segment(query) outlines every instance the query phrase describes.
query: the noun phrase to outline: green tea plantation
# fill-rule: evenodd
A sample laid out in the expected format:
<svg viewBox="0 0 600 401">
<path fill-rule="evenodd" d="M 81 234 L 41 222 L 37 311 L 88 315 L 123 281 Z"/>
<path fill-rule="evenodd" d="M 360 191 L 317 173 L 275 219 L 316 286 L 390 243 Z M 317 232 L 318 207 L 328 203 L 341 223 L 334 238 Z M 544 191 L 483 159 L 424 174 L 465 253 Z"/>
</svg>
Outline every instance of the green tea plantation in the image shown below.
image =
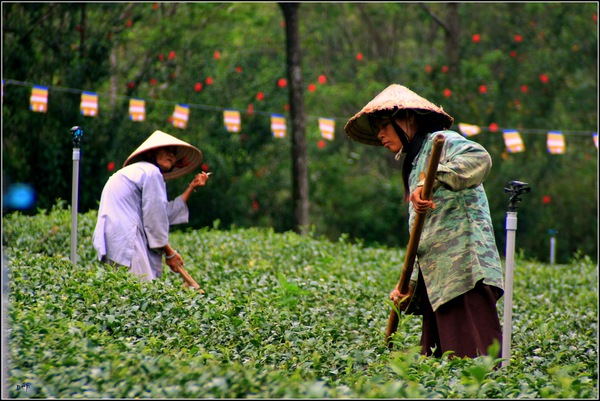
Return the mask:
<svg viewBox="0 0 600 401">
<path fill-rule="evenodd" d="M 15 213 L 3 216 L 3 263 L 6 297 L 6 355 L 8 362 L 5 394 L 12 398 L 499 398 L 598 398 L 598 267 L 588 257 L 577 254 L 569 264 L 549 265 L 529 260 L 521 253 L 515 260 L 511 357 L 508 366 L 501 367 L 497 348 L 492 355 L 473 359 L 429 358 L 419 355 L 420 317 L 401 314 L 393 350 L 386 348 L 384 337 L 391 306 L 387 296 L 399 278 L 405 250 L 351 243 L 344 234 L 336 241 L 264 229 L 221 229 L 217 220 L 211 229 L 173 231 L 170 242 L 184 258 L 187 271 L 206 293 L 185 287 L 181 276 L 166 267 L 162 279 L 145 283 L 121 269 L 115 269 L 97 262 L 91 240 L 97 212 L 78 215 L 77 265 L 70 262 L 71 210 L 61 201 L 52 209 L 30 217 Z M 502 319 L 504 297 L 497 306 Z"/>
</svg>

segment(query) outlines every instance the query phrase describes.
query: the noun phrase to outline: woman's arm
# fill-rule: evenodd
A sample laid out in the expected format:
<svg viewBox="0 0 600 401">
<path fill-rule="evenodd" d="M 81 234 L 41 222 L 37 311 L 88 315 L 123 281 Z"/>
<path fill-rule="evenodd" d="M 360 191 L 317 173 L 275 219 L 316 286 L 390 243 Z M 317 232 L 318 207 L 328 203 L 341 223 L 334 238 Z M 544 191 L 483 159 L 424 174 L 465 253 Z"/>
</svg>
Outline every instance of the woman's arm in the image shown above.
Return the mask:
<svg viewBox="0 0 600 401">
<path fill-rule="evenodd" d="M 205 185 L 211 173 L 202 172 L 202 173 L 197 174 L 185 190 L 181 195 L 183 201 L 187 203 L 188 200 L 192 193 L 199 187 Z"/>
<path fill-rule="evenodd" d="M 449 146 L 443 151 L 438 168 L 434 189 L 441 184 L 452 191 L 459 191 L 468 188 L 473 188 L 481 184 L 487 177 L 491 169 L 492 161 L 488 152 L 478 143 L 462 138 L 453 138 L 449 142 Z"/>
</svg>

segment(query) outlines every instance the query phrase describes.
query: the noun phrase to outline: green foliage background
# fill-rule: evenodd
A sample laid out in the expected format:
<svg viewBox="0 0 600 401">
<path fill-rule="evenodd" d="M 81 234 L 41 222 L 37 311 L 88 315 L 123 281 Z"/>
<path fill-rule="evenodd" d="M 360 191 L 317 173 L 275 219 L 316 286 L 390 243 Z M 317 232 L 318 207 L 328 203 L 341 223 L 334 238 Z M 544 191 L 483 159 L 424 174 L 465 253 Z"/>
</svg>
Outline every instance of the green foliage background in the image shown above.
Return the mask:
<svg viewBox="0 0 600 401">
<path fill-rule="evenodd" d="M 597 132 L 597 2 L 571 3 L 302 3 L 299 12 L 303 82 L 316 85 L 316 90 L 304 92 L 309 162 L 310 218 L 315 233 L 334 239 L 345 232 L 351 241 L 404 247 L 409 237 L 398 166 L 384 149 L 362 146 L 347 139 L 343 131 L 344 122 L 391 82 L 403 84 L 443 107 L 459 122 L 522 129 L 526 152 L 507 155 L 501 133 L 486 130 L 472 139 L 485 145 L 495 163 L 486 184 L 499 250 L 504 252 L 504 221 L 508 201 L 503 189 L 511 179 L 528 182 L 533 189 L 520 206 L 517 245 L 528 257 L 548 261 L 550 229 L 557 230 L 557 262 L 564 263 L 580 253 L 597 260 L 598 153 L 592 142 L 592 132 Z M 27 214 L 50 209 L 57 199 L 71 199 L 72 147 L 69 131 L 76 124 L 84 128 L 80 169 L 79 209 L 83 212 L 96 209 L 102 188 L 109 176 L 108 162 L 118 165 L 157 128 L 201 147 L 207 167 L 215 173 L 208 186 L 191 198 L 191 228 L 209 227 L 218 219 L 223 227 L 271 227 L 278 233 L 292 228 L 290 143 L 271 136 L 269 114 L 287 114 L 288 92 L 276 84 L 286 74 L 284 15 L 275 3 L 2 3 L 3 65 L 3 84 L 2 131 L 3 183 L 28 182 L 36 189 L 37 203 Z M 30 84 L 49 86 L 49 112 L 36 113 L 29 111 Z M 566 133 L 567 150 L 565 155 L 549 155 L 544 147 L 547 130 L 561 130 Z M 98 92 L 100 113 L 95 119 L 79 114 L 80 90 Z M 190 104 L 191 114 L 187 129 L 176 129 L 167 121 L 176 103 Z M 317 117 L 330 117 L 336 120 L 336 138 L 320 149 Z M 224 107 L 242 110 L 242 133 L 227 133 L 221 120 Z M 147 121 L 134 123 L 127 118 L 129 97 L 147 99 Z M 169 183 L 169 195 L 177 196 L 187 184 L 189 176 Z M 487 94 L 478 93 L 479 85 L 486 85 Z M 193 89 L 198 81 L 204 85 L 200 92 Z M 264 101 L 256 100 L 257 92 L 264 92 Z M 327 78 L 325 85 L 318 82 L 320 74 Z M 451 89 L 452 96 L 444 97 L 444 89 Z M 540 75 L 547 74 L 548 83 L 541 82 Z M 251 103 L 255 113 L 246 113 Z"/>
<path fill-rule="evenodd" d="M 405 251 L 350 242 L 345 235 L 334 241 L 314 235 L 301 236 L 292 232 L 275 233 L 271 228 L 200 229 L 172 234 L 172 243 L 184 257 L 186 269 L 205 291 L 205 295 L 182 287 L 183 279 L 166 267 L 163 278 L 144 283 L 124 270 L 116 270 L 97 262 L 90 242 L 97 215 L 93 210 L 80 216 L 76 267 L 68 260 L 71 210 L 61 201 L 50 210 L 32 217 L 16 213 L 3 217 L 5 236 L 3 268 L 8 289 L 7 322 L 9 374 L 6 392 L 12 398 L 398 398 L 598 399 L 598 267 L 587 257 L 575 259 L 570 263 L 551 266 L 517 257 L 514 271 L 511 364 L 495 370 L 499 360 L 492 356 L 469 359 L 427 358 L 419 356 L 420 317 L 402 314 L 391 352 L 383 342 L 390 306 L 387 296 L 397 281 Z M 504 297 L 497 306 L 502 320 Z"/>
</svg>

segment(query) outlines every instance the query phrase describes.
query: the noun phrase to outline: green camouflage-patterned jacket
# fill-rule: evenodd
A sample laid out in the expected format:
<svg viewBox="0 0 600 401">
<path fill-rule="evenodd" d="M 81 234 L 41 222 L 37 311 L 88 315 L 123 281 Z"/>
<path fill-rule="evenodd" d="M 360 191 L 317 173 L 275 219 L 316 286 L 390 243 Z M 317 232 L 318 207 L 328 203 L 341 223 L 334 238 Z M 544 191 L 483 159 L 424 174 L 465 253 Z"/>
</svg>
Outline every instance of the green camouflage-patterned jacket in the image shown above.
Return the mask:
<svg viewBox="0 0 600 401">
<path fill-rule="evenodd" d="M 479 280 L 484 279 L 484 283 L 503 290 L 502 266 L 495 240 L 488 202 L 482 183 L 490 171 L 492 162 L 489 153 L 479 144 L 469 140 L 454 131 L 447 130 L 429 134 L 424 142 L 421 150 L 413 162 L 413 169 L 409 178 L 409 185 L 411 194 L 418 186 L 420 172 L 426 173 L 435 136 L 441 134 L 446 137 L 433 187 L 433 200 L 437 208 L 428 210 L 419 243 L 417 254 L 417 259 L 411 280 L 415 285 L 419 268 L 422 273 L 433 310 L 473 288 Z M 409 202 L 409 229 L 412 230 L 416 214 L 411 202 Z"/>
</svg>

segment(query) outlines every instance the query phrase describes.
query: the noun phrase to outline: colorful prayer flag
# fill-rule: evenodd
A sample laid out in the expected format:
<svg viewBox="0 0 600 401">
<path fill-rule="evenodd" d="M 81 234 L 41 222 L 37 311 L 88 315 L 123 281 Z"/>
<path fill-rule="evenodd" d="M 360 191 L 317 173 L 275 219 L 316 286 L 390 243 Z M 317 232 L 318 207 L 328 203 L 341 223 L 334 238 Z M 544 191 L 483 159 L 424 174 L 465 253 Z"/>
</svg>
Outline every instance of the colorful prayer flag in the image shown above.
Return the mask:
<svg viewBox="0 0 600 401">
<path fill-rule="evenodd" d="M 547 135 L 547 148 L 549 153 L 554 154 L 564 154 L 566 147 L 564 137 L 562 133 L 557 131 L 550 131 Z"/>
<path fill-rule="evenodd" d="M 506 147 L 509 153 L 516 153 L 525 151 L 525 147 L 519 132 L 515 130 L 504 130 L 503 134 Z"/>
<path fill-rule="evenodd" d="M 598 134 L 599 133 L 595 132 L 593 134 L 593 140 L 596 147 L 598 150 Z"/>
<path fill-rule="evenodd" d="M 279 138 L 284 138 L 286 134 L 286 121 L 284 116 L 279 114 L 272 114 L 271 117 L 271 126 L 272 132 L 274 137 Z"/>
<path fill-rule="evenodd" d="M 174 109 L 173 116 L 173 126 L 183 129 L 186 128 L 189 116 L 189 107 L 186 105 L 176 105 Z"/>
<path fill-rule="evenodd" d="M 144 121 L 146 116 L 145 115 L 145 100 L 135 99 L 130 99 L 129 108 L 129 114 L 130 120 L 135 121 Z"/>
<path fill-rule="evenodd" d="M 465 137 L 472 136 L 479 134 L 481 132 L 481 128 L 479 127 L 480 126 L 463 123 L 459 123 L 458 126 L 460 131 Z"/>
<path fill-rule="evenodd" d="M 334 132 L 335 120 L 330 118 L 319 118 L 319 128 L 324 139 L 333 140 L 334 140 Z"/>
<path fill-rule="evenodd" d="M 98 113 L 98 94 L 91 92 L 82 92 L 81 98 L 81 102 L 80 107 L 82 115 L 87 116 L 96 116 Z"/>
<path fill-rule="evenodd" d="M 48 88 L 41 86 L 33 86 L 31 95 L 30 100 L 30 107 L 32 111 L 45 113 L 47 111 L 48 97 Z"/>
<path fill-rule="evenodd" d="M 241 119 L 240 112 L 236 110 L 224 110 L 224 123 L 228 132 L 239 132 L 241 129 Z"/>
</svg>

